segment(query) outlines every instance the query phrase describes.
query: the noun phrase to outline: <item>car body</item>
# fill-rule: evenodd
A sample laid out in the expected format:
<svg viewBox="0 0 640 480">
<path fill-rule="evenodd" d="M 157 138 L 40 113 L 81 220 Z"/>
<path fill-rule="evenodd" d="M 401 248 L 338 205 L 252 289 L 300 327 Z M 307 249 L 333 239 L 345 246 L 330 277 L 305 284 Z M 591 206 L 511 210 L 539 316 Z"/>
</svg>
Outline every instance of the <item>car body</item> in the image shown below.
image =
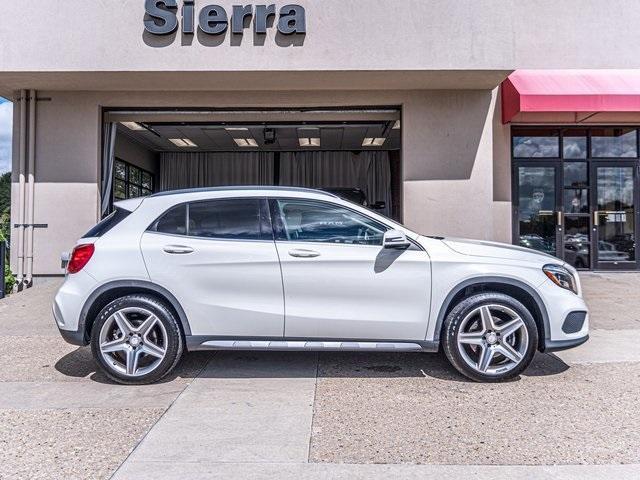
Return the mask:
<svg viewBox="0 0 640 480">
<path fill-rule="evenodd" d="M 91 344 L 97 361 L 113 379 L 126 383 L 142 383 L 156 380 L 175 366 L 182 351 L 210 349 L 436 351 L 443 346 L 452 363 L 466 375 L 477 380 L 493 381 L 508 378 L 525 369 L 535 350 L 552 351 L 577 346 L 588 339 L 588 315 L 575 269 L 558 259 L 526 248 L 492 242 L 422 236 L 368 209 L 326 192 L 297 188 L 269 187 L 225 187 L 168 192 L 116 203 L 116 211 L 79 240 L 68 266 L 69 271 L 52 304 L 56 323 L 64 339 L 76 345 Z M 177 358 L 154 360 L 138 373 L 137 359 L 160 353 L 140 353 L 139 348 L 153 348 L 154 337 L 165 352 L 171 344 Z M 509 340 L 499 339 L 501 326 L 508 326 Z M 507 368 L 499 362 L 510 357 L 520 360 Z M 136 354 L 136 367 L 131 369 L 126 356 Z M 490 356 L 483 372 L 473 369 Z M 144 328 L 154 323 L 150 340 Z M 117 353 L 101 351 L 118 348 Z"/>
</svg>

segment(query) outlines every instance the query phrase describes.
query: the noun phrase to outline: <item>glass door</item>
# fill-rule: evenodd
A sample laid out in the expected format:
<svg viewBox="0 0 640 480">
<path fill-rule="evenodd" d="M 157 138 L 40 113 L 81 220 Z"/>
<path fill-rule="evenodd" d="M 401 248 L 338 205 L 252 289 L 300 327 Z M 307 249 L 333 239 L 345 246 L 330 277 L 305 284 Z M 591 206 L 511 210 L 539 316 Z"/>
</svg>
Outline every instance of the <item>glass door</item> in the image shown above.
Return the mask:
<svg viewBox="0 0 640 480">
<path fill-rule="evenodd" d="M 638 194 L 636 186 L 637 165 L 635 161 L 598 161 L 592 163 L 591 172 L 592 178 L 593 232 L 592 253 L 594 260 L 594 269 L 614 269 L 631 270 L 637 268 L 637 254 L 636 239 Z"/>
<path fill-rule="evenodd" d="M 516 197 L 514 203 L 514 243 L 532 249 L 556 256 L 561 256 L 562 236 L 562 215 L 560 193 L 560 167 L 558 163 L 534 161 L 536 162 L 520 162 L 514 166 L 514 177 Z"/>
</svg>

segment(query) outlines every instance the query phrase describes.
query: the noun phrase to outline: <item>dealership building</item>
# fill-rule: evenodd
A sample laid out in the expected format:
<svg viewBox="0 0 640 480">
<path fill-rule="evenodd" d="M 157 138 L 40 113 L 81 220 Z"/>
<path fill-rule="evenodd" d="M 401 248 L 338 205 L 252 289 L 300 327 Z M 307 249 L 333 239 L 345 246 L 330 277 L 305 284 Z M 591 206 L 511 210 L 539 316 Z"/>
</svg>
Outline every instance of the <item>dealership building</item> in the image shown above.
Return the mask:
<svg viewBox="0 0 640 480">
<path fill-rule="evenodd" d="M 468 237 L 519 244 L 557 256 L 584 270 L 637 270 L 639 193 L 640 69 L 640 11 L 635 0 L 537 0 L 298 0 L 296 4 L 236 4 L 222 0 L 105 0 L 100 2 L 35 0 L 5 4 L 0 37 L 0 94 L 14 102 L 11 268 L 26 285 L 38 276 L 63 274 L 60 258 L 87 229 L 112 210 L 115 201 L 170 189 L 227 185 L 281 185 L 333 189 L 424 234 Z"/>
</svg>

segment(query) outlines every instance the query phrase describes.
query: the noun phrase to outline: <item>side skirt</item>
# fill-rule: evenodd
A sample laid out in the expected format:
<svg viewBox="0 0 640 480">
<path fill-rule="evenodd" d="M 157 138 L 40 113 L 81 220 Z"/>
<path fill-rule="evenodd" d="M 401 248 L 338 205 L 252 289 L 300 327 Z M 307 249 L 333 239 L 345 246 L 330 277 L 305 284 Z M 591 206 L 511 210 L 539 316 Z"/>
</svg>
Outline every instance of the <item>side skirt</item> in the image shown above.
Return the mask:
<svg viewBox="0 0 640 480">
<path fill-rule="evenodd" d="M 279 351 L 363 351 L 386 352 L 438 352 L 438 342 L 420 341 L 412 341 L 358 340 L 344 340 L 336 339 L 326 340 L 292 339 L 282 338 L 274 339 L 252 338 L 225 338 L 205 336 L 186 336 L 186 344 L 188 351 L 217 350 L 256 350 Z"/>
</svg>

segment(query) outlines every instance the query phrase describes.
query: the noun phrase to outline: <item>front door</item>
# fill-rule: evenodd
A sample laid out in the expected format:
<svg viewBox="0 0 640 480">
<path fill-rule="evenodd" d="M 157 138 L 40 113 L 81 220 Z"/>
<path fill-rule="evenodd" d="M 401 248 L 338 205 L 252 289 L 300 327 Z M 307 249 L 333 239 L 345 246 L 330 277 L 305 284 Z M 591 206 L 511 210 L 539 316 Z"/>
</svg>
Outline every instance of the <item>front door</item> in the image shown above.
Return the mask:
<svg viewBox="0 0 640 480">
<path fill-rule="evenodd" d="M 382 249 L 382 237 L 388 227 L 358 211 L 328 202 L 297 199 L 272 200 L 272 215 L 276 229 L 276 244 L 281 263 L 285 297 L 285 337 L 290 338 L 373 340 L 424 340 L 429 313 L 431 280 L 429 256 L 418 245 L 406 250 Z"/>
<path fill-rule="evenodd" d="M 594 258 L 594 268 L 599 269 L 614 269 L 631 270 L 637 268 L 637 256 L 636 237 L 638 193 L 636 187 L 637 168 L 635 162 L 615 161 L 599 161 L 592 163 L 593 192 L 592 196 L 593 212 L 593 237 L 592 254 Z"/>
</svg>

